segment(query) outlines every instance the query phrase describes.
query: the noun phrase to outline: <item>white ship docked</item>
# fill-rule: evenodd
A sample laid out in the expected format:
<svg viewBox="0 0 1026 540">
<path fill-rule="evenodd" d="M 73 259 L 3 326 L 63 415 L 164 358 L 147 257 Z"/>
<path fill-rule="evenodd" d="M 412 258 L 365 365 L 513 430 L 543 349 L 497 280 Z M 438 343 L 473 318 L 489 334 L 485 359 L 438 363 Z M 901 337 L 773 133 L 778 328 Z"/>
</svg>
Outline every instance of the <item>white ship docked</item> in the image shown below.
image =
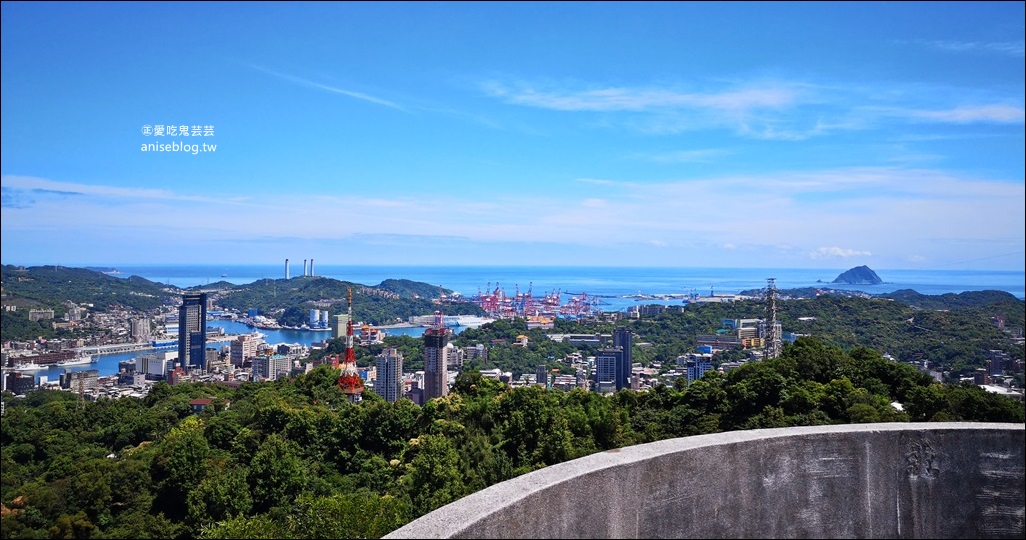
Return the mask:
<svg viewBox="0 0 1026 540">
<path fill-rule="evenodd" d="M 34 361 L 29 361 L 27 362 L 19 362 L 14 365 L 11 369 L 15 371 L 33 371 L 37 370 L 46 369 L 48 366 L 36 364 Z"/>
<path fill-rule="evenodd" d="M 91 355 L 81 353 L 75 357 L 70 359 L 58 362 L 56 364 L 57 367 L 65 367 L 79 365 L 84 365 L 92 363 L 94 361 Z"/>
</svg>

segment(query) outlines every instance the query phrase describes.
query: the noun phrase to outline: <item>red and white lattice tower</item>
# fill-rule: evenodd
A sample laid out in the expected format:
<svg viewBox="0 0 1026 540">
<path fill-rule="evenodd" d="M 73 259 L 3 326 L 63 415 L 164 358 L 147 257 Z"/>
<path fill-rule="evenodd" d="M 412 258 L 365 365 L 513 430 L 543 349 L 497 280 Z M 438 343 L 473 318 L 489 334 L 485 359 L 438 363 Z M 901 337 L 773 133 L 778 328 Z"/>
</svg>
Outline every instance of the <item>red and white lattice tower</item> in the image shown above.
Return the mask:
<svg viewBox="0 0 1026 540">
<path fill-rule="evenodd" d="M 362 394 L 364 389 L 362 379 L 357 370 L 354 348 L 354 326 L 352 312 L 352 291 L 350 287 L 348 290 L 348 317 L 346 331 L 346 346 L 344 358 L 341 365 L 341 372 L 337 384 L 343 391 L 346 395 L 349 401 L 355 403 L 362 401 Z"/>
</svg>

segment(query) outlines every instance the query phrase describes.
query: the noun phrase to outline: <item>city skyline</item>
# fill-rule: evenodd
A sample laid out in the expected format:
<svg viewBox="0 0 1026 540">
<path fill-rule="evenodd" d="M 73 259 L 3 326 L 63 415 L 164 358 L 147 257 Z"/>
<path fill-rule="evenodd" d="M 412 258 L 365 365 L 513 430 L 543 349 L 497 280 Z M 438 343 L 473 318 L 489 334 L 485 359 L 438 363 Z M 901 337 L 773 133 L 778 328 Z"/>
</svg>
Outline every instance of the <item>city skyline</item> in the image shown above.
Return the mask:
<svg viewBox="0 0 1026 540">
<path fill-rule="evenodd" d="M 5 264 L 119 265 L 130 264 L 262 263 L 302 251 L 323 264 L 437 265 L 486 264 L 836 268 L 852 267 L 1023 270 L 1026 239 L 1024 8 L 1023 3 L 441 3 L 17 3 L 2 3 L 2 236 Z M 161 143 L 188 149 L 157 151 Z"/>
</svg>

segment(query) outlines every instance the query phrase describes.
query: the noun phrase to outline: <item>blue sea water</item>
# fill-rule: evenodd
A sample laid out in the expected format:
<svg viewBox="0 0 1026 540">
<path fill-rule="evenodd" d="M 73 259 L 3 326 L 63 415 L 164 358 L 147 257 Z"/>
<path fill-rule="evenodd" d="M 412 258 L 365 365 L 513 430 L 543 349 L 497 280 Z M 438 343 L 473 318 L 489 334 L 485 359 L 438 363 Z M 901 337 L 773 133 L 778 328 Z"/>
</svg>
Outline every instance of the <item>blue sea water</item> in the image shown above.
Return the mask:
<svg viewBox="0 0 1026 540">
<path fill-rule="evenodd" d="M 558 290 L 565 294 L 586 292 L 589 296 L 618 297 L 631 294 L 731 293 L 766 287 L 766 278 L 773 277 L 779 289 L 806 287 L 846 288 L 877 294 L 908 288 L 929 295 L 985 290 L 1001 290 L 1026 299 L 1026 273 L 1018 271 L 942 270 L 875 270 L 884 283 L 870 286 L 843 286 L 830 284 L 844 269 L 681 268 L 498 266 L 375 266 L 319 265 L 314 268 L 316 275 L 372 286 L 386 279 L 408 279 L 440 286 L 470 296 L 499 286 L 509 294 L 530 289 L 535 296 Z M 265 278 L 285 278 L 285 270 L 283 265 L 192 265 L 118 266 L 121 278 L 136 275 L 155 281 L 181 287 L 204 285 L 224 280 L 235 284 L 244 284 Z M 302 266 L 292 262 L 291 277 L 302 275 Z"/>
</svg>

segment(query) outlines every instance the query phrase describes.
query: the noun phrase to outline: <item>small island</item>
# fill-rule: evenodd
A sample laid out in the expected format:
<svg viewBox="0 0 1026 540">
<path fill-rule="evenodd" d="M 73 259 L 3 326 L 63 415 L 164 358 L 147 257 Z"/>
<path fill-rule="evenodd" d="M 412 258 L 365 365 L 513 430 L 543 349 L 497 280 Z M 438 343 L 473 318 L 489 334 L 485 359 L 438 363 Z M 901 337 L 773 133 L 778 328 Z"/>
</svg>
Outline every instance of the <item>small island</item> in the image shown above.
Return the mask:
<svg viewBox="0 0 1026 540">
<path fill-rule="evenodd" d="M 883 283 L 882 279 L 871 269 L 867 266 L 863 265 L 848 270 L 840 274 L 832 283 L 837 284 L 860 285 L 874 285 Z"/>
</svg>

